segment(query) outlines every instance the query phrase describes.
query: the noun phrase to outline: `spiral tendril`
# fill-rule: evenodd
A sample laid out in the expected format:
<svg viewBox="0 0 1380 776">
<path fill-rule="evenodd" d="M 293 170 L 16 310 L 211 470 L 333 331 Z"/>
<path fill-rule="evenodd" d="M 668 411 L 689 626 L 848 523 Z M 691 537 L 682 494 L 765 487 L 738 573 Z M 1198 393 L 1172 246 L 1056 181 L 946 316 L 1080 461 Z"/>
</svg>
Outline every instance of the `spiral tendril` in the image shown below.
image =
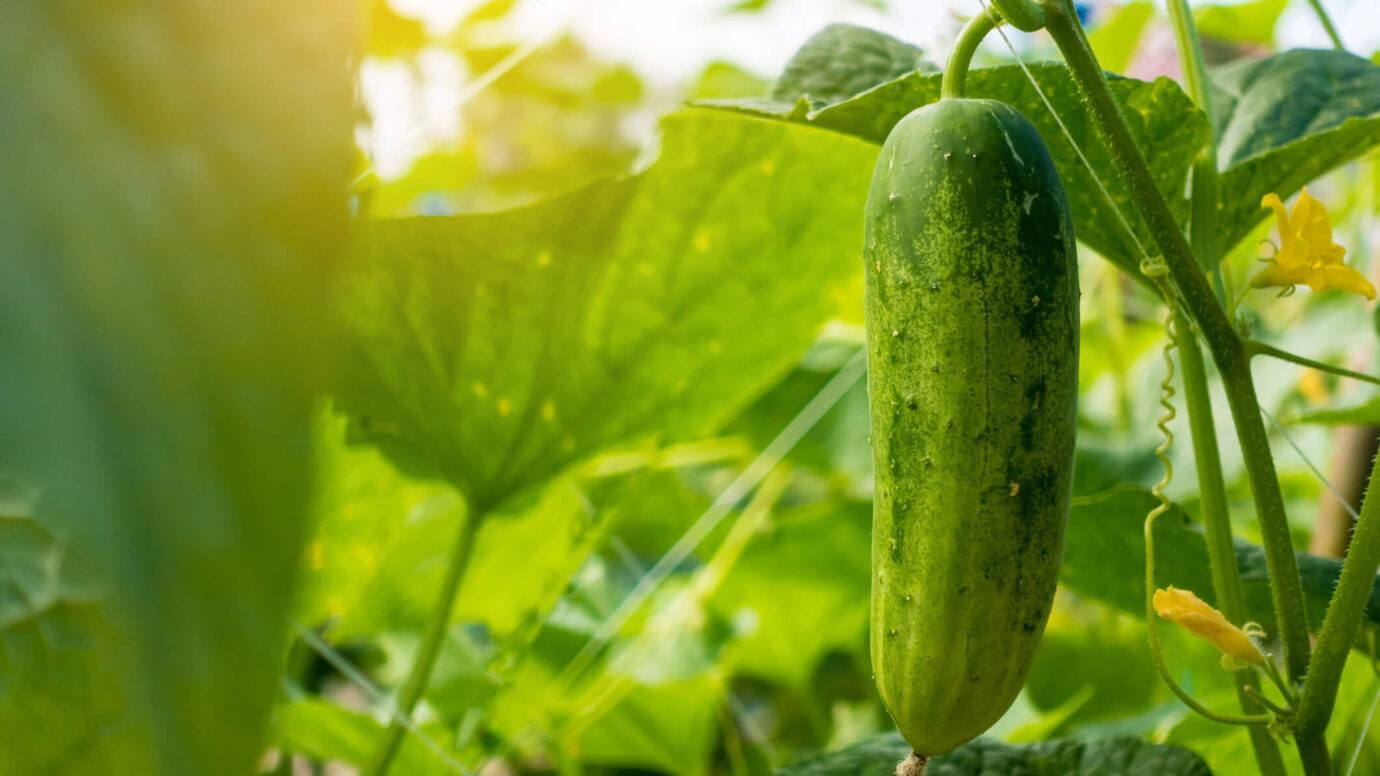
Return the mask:
<svg viewBox="0 0 1380 776">
<path fill-rule="evenodd" d="M 1155 586 L 1154 563 L 1154 524 L 1157 519 L 1171 509 L 1171 503 L 1164 491 L 1173 480 L 1173 464 L 1168 454 L 1174 443 L 1174 435 L 1169 426 L 1178 416 L 1173 400 L 1177 393 L 1173 383 L 1176 371 L 1173 357 L 1178 341 L 1175 325 L 1175 298 L 1163 261 L 1148 259 L 1141 262 L 1141 271 L 1159 287 L 1168 306 L 1165 324 L 1166 341 L 1162 351 L 1166 374 L 1160 384 L 1159 404 L 1165 410 L 1155 423 L 1163 438 L 1154 452 L 1164 469 L 1163 477 L 1150 489 L 1158 503 L 1147 515 L 1144 522 L 1144 535 L 1146 551 L 1145 592 L 1147 625 L 1153 662 L 1161 679 L 1176 696 L 1192 710 L 1209 719 L 1226 724 L 1249 725 L 1269 725 L 1275 718 L 1271 715 L 1223 715 L 1210 710 L 1195 699 L 1175 681 L 1165 662 L 1158 631 L 1158 622 L 1153 603 Z"/>
</svg>

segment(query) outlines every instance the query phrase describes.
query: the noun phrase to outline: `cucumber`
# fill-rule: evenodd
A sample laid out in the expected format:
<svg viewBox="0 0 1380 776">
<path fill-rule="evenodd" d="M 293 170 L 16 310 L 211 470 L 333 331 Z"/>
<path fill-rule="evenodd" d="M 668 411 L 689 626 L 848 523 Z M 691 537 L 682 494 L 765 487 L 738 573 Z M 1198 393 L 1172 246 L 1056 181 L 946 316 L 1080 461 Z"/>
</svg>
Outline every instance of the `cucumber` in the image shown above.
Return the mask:
<svg viewBox="0 0 1380 776">
<path fill-rule="evenodd" d="M 1011 106 L 990 100 L 946 99 L 910 113 L 897 124 L 883 145 L 866 203 L 866 317 L 872 438 L 876 475 L 872 546 L 871 655 L 876 685 L 900 731 L 921 758 L 944 753 L 982 734 L 1007 710 L 1023 685 L 1052 605 L 1069 505 L 1075 438 L 1079 320 L 1076 252 L 1069 206 L 1052 160 L 1033 125 Z"/>
</svg>

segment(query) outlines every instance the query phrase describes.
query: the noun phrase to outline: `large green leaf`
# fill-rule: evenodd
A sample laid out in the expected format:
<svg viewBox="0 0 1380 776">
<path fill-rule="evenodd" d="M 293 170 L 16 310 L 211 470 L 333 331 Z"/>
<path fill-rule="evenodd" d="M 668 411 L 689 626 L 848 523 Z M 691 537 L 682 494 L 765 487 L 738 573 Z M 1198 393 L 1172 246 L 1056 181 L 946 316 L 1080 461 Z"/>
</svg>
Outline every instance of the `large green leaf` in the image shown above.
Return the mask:
<svg viewBox="0 0 1380 776">
<path fill-rule="evenodd" d="M 1144 616 L 1145 606 L 1143 521 L 1158 500 L 1142 488 L 1121 487 L 1094 497 L 1075 497 L 1069 520 L 1060 584 L 1084 597 L 1101 601 L 1134 615 Z M 1159 585 L 1190 589 L 1208 602 L 1214 601 L 1206 545 L 1201 530 L 1177 506 L 1156 521 L 1156 578 Z M 1272 630 L 1274 618 L 1263 548 L 1238 540 L 1236 552 L 1246 598 L 1248 618 Z M 1341 561 L 1297 553 L 1309 622 L 1315 629 L 1320 625 L 1341 570 Z M 1365 614 L 1372 623 L 1380 624 L 1380 587 L 1373 590 Z"/>
<path fill-rule="evenodd" d="M 968 90 L 971 97 L 997 99 L 1015 106 L 1034 123 L 1054 157 L 1072 208 L 1077 238 L 1139 278 L 1140 255 L 1134 241 L 1118 219 L 1118 212 L 1135 231 L 1141 244 L 1150 249 L 1152 242 L 1091 120 L 1067 69 L 1059 64 L 1035 64 L 1028 70 L 1070 134 L 1065 133 L 1019 66 L 975 69 L 969 73 Z M 1210 135 L 1206 120 L 1175 82 L 1162 78 L 1150 83 L 1114 77 L 1110 83 L 1138 145 L 1146 156 L 1157 184 L 1181 219 L 1188 213 L 1183 191 L 1191 163 Z M 717 101 L 711 105 L 784 121 L 811 124 L 881 144 L 897 121 L 914 109 L 939 100 L 941 75 L 916 73 L 889 82 L 841 102 L 811 112 L 791 103 L 757 100 Z M 1105 185 L 1116 209 L 1109 206 L 1097 183 Z M 1093 172 L 1081 160 L 1070 137 L 1087 158 Z"/>
<path fill-rule="evenodd" d="M 1211 776 L 1211 771 L 1195 753 L 1181 747 L 1151 744 L 1139 739 L 1121 736 L 1089 740 L 1063 739 L 1023 745 L 1010 745 L 987 739 L 977 739 L 950 753 L 931 759 L 924 769 L 925 776 L 985 776 L 990 773 L 1027 776 Z M 897 733 L 867 739 L 837 752 L 817 756 L 780 769 L 779 776 L 871 776 L 895 772 L 897 764 L 909 754 L 910 748 Z"/>
<path fill-rule="evenodd" d="M 350 16 L 357 3 L 250 0 L 231 4 L 127 2 L 26 3 L 7 8 L 0 64 L 0 249 L 0 465 L 38 487 L 44 528 L 16 527 L 35 542 L 46 532 L 103 595 L 97 608 L 34 597 L 32 614 L 0 624 L 0 738 L 6 742 L 2 773 L 244 774 L 259 757 L 285 639 L 283 620 L 298 563 L 305 512 L 310 401 L 331 350 L 324 332 L 325 297 L 343 249 L 354 114 L 348 57 L 357 38 Z"/>
<path fill-rule="evenodd" d="M 661 159 L 639 177 L 599 183 L 535 206 L 497 214 L 375 222 L 367 228 L 367 253 L 342 306 L 354 347 L 338 400 L 367 433 L 402 462 L 421 462 L 442 472 L 474 504 L 484 509 L 549 478 L 564 466 L 597 451 L 656 432 L 666 439 L 694 436 L 732 417 L 790 367 L 837 305 L 833 295 L 841 282 L 857 274 L 863 200 L 877 148 L 834 133 L 695 108 L 666 119 Z"/>
<path fill-rule="evenodd" d="M 1265 59 L 1240 61 L 1211 71 L 1220 163 L 1224 169 L 1220 187 L 1223 247 L 1227 249 L 1248 235 L 1269 213 L 1259 207 L 1263 195 L 1273 192 L 1285 198 L 1312 180 L 1380 144 L 1380 66 L 1349 53 L 1331 50 L 1291 50 Z"/>
<path fill-rule="evenodd" d="M 938 68 L 924 60 L 924 50 L 881 32 L 852 24 L 836 23 L 827 26 L 809 38 L 793 56 L 770 92 L 771 99 L 782 102 L 792 102 L 802 98 L 815 108 L 840 102 L 882 84 L 917 71 L 934 72 Z"/>
</svg>

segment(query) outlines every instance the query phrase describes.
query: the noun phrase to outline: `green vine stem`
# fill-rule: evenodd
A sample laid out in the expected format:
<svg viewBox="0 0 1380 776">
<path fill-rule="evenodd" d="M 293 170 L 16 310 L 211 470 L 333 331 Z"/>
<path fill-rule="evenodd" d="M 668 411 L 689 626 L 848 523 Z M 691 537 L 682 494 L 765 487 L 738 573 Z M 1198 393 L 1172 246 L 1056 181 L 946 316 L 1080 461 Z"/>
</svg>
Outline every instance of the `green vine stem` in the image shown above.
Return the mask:
<svg viewBox="0 0 1380 776">
<path fill-rule="evenodd" d="M 1308 0 L 1310 4 L 1332 43 L 1335 49 L 1341 51 L 1345 50 L 1338 31 L 1325 8 L 1322 4 L 1321 0 Z"/>
<path fill-rule="evenodd" d="M 1158 503 L 1147 516 L 1144 523 L 1144 539 L 1146 551 L 1145 578 L 1145 595 L 1146 621 L 1152 660 L 1163 683 L 1187 706 L 1202 716 L 1220 723 L 1265 727 L 1273 720 L 1269 714 L 1254 714 L 1245 716 L 1220 714 L 1209 709 L 1196 700 L 1177 683 L 1167 666 L 1159 637 L 1158 622 L 1154 604 L 1154 594 L 1156 587 L 1154 537 L 1154 526 L 1157 519 L 1171 509 L 1171 503 L 1163 491 L 1173 479 L 1173 466 L 1168 454 L 1176 438 L 1168 425 L 1178 416 L 1172 400 L 1175 394 L 1173 383 L 1175 369 L 1172 352 L 1179 344 L 1178 317 L 1171 302 L 1170 309 L 1165 321 L 1166 343 L 1163 349 L 1165 375 L 1160 385 L 1161 392 L 1159 402 L 1164 410 L 1156 425 L 1164 438 L 1154 452 L 1164 468 L 1164 475 L 1151 489 Z M 1164 267 L 1146 261 L 1142 266 L 1143 273 L 1163 282 Z M 1172 300 L 1171 289 L 1163 288 L 1165 300 Z"/>
<path fill-rule="evenodd" d="M 1264 543 L 1275 611 L 1290 678 L 1297 683 L 1307 674 L 1310 650 L 1301 580 L 1293 550 L 1282 497 L 1250 369 L 1248 352 L 1216 298 L 1138 148 L 1068 0 L 1043 0 L 1047 29 L 1060 49 L 1090 109 L 1091 117 L 1163 256 L 1184 308 L 1199 326 L 1221 374 L 1246 465 Z M 1299 735 L 1298 744 L 1308 774 L 1330 773 L 1330 762 L 1316 759 L 1317 743 Z"/>
<path fill-rule="evenodd" d="M 1200 510 L 1203 523 L 1216 604 L 1226 618 L 1233 623 L 1244 623 L 1247 617 L 1227 504 L 1226 491 L 1203 357 L 1195 332 L 1186 316 L 1176 311 L 1174 323 L 1178 341 L 1185 402 L 1200 492 Z M 1287 772 L 1279 746 L 1268 730 L 1254 726 L 1247 729 L 1261 776 L 1283 776 Z M 1248 715 L 1260 714 L 1264 709 L 1247 691 L 1259 684 L 1259 675 L 1253 667 L 1232 673 L 1242 711 Z"/>
<path fill-rule="evenodd" d="M 401 746 L 406 730 L 403 721 L 410 717 L 417 704 L 425 693 L 446 635 L 457 596 L 471 557 L 476 537 L 484 516 L 483 510 L 471 509 L 464 517 L 456 538 L 432 615 L 415 661 L 400 694 L 383 739 L 369 767 L 360 773 L 369 776 L 384 776 L 388 771 Z"/>
<path fill-rule="evenodd" d="M 1380 385 L 1380 377 L 1332 365 L 1292 353 L 1255 340 L 1246 340 L 1245 344 L 1248 354 L 1252 356 L 1262 355 L 1271 357 L 1324 372 L 1373 384 Z"/>
<path fill-rule="evenodd" d="M 1176 308 L 1174 322 L 1178 342 L 1186 408 L 1200 492 L 1200 505 L 1216 604 L 1231 623 L 1246 622 L 1244 598 L 1236 557 L 1221 461 L 1204 361 L 1195 330 L 1186 316 Z M 1218 197 L 1217 138 L 1213 135 L 1194 162 L 1190 195 L 1192 209 L 1190 232 L 1191 247 L 1201 266 L 1208 267 L 1219 302 L 1224 306 L 1230 296 L 1223 279 L 1217 235 Z M 1208 127 L 1215 127 L 1214 108 L 1200 38 L 1187 0 L 1167 0 L 1185 84 L 1192 100 L 1206 116 Z M 1253 726 L 1247 729 L 1261 776 L 1284 776 L 1286 769 L 1279 745 L 1266 729 Z M 1232 673 L 1242 711 L 1248 715 L 1261 713 L 1265 708 L 1252 694 L 1260 676 L 1252 666 Z"/>
<path fill-rule="evenodd" d="M 1216 143 L 1215 136 L 1201 151 L 1195 160 L 1192 171 L 1190 240 L 1196 257 L 1210 275 L 1220 303 L 1225 306 L 1228 298 L 1219 262 L 1220 252 L 1217 245 L 1218 197 L 1218 178 Z M 1204 113 L 1208 127 L 1215 127 L 1214 108 L 1199 36 L 1187 0 L 1166 0 L 1175 36 L 1185 85 L 1194 104 Z"/>
<path fill-rule="evenodd" d="M 982 12 L 976 15 L 964 26 L 946 64 L 941 83 L 941 99 L 966 98 L 966 77 L 976 50 L 984 39 L 1001 21 L 995 9 L 987 8 Z"/>
<path fill-rule="evenodd" d="M 1296 728 L 1299 735 L 1321 736 L 1329 720 L 1348 653 L 1356 638 L 1376 578 L 1375 573 L 1380 561 L 1380 500 L 1369 490 L 1364 499 L 1358 521 L 1336 590 L 1333 595 L 1318 637 L 1314 661 L 1308 673 L 1300 702 Z M 1371 473 L 1371 483 L 1380 482 L 1380 457 Z"/>
</svg>

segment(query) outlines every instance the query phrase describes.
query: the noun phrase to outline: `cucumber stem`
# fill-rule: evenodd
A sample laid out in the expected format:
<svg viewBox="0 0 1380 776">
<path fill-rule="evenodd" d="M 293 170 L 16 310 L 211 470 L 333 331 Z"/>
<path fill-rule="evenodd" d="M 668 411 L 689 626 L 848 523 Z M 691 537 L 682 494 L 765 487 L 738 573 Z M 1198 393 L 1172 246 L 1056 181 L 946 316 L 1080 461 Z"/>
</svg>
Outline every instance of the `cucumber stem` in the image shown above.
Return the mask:
<svg viewBox="0 0 1380 776">
<path fill-rule="evenodd" d="M 456 599 L 473 551 L 476 536 L 484 518 L 484 511 L 472 508 L 463 517 L 428 627 L 414 664 L 402 689 L 384 737 L 368 769 L 361 772 L 370 776 L 384 776 L 388 771 L 401 746 L 406 730 L 402 722 L 410 716 L 427 689 L 448 628 Z"/>
<path fill-rule="evenodd" d="M 1029 0 L 991 0 L 991 4 L 996 11 L 1015 28 L 1024 32 L 1034 32 L 1043 28 L 1046 23 L 1046 13 L 1039 3 Z"/>
<path fill-rule="evenodd" d="M 1001 21 L 995 10 L 988 8 L 975 16 L 965 25 L 946 64 L 941 83 L 941 99 L 958 99 L 966 97 L 966 77 L 976 50 L 984 39 Z"/>
<path fill-rule="evenodd" d="M 913 751 L 909 755 L 898 764 L 895 772 L 897 776 L 923 776 L 929 758 Z"/>
</svg>

